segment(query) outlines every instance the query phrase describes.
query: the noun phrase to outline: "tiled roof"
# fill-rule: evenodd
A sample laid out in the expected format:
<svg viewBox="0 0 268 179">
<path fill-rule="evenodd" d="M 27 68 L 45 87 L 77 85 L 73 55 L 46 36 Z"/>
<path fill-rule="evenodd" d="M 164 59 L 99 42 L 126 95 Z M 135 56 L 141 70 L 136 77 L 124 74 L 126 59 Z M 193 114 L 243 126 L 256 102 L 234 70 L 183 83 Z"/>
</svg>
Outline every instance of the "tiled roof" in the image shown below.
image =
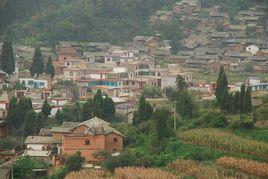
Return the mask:
<svg viewBox="0 0 268 179">
<path fill-rule="evenodd" d="M 84 122 L 79 125 L 80 126 L 84 125 L 88 127 L 85 132 L 86 133 L 93 135 L 103 134 L 107 134 L 114 133 L 123 136 L 120 132 L 110 126 L 110 123 L 107 122 L 97 117 L 95 117 L 93 118 L 88 120 Z"/>
<path fill-rule="evenodd" d="M 61 143 L 61 142 L 57 140 L 52 137 L 46 136 L 28 136 L 25 141 L 25 144 L 48 144 Z"/>
<path fill-rule="evenodd" d="M 33 150 L 25 150 L 25 153 L 24 151 L 23 156 L 38 157 L 48 157 L 50 155 L 51 151 L 47 151 Z"/>
</svg>

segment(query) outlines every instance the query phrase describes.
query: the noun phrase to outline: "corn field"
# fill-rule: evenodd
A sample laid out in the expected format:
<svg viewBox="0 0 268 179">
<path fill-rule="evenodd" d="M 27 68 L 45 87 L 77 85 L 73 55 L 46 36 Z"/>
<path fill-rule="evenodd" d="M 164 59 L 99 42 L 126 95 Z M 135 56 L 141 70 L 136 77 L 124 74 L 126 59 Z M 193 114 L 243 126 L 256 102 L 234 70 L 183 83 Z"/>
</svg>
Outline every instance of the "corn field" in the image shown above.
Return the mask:
<svg viewBox="0 0 268 179">
<path fill-rule="evenodd" d="M 214 165 L 216 164 L 211 165 L 207 165 L 198 163 L 197 161 L 189 160 L 176 160 L 176 161 L 169 164 L 168 163 L 167 169 L 172 171 L 176 174 L 184 178 L 188 176 L 200 179 L 209 179 L 207 178 L 219 179 L 226 178 L 224 179 L 241 178 L 248 178 L 252 177 L 242 172 L 233 170 L 228 170 L 220 166 Z"/>
<path fill-rule="evenodd" d="M 73 172 L 69 173 L 65 178 L 66 179 L 114 179 L 114 176 L 109 172 L 101 170 L 81 170 L 83 171 Z"/>
<path fill-rule="evenodd" d="M 161 170 L 162 169 L 152 168 L 145 168 L 129 167 L 125 167 L 123 168 L 116 168 L 115 171 L 115 178 L 118 179 L 156 179 L 175 179 L 180 178 L 177 176 L 172 174 Z"/>
<path fill-rule="evenodd" d="M 156 168 L 147 168 L 129 167 L 125 167 L 123 168 L 117 168 L 116 167 L 114 175 L 109 172 L 104 171 L 86 170 L 81 171 L 77 172 L 72 172 L 68 174 L 65 178 L 66 179 L 176 179 L 180 178 L 180 177 Z"/>
<path fill-rule="evenodd" d="M 222 157 L 217 160 L 217 164 L 230 168 L 233 168 L 250 174 L 259 176 L 263 177 L 268 178 L 268 164 L 245 159 L 238 159 L 231 157 Z"/>
<path fill-rule="evenodd" d="M 268 144 L 264 142 L 256 141 L 247 139 L 240 137 L 228 132 L 223 132 L 216 129 L 192 129 L 194 130 L 189 130 L 179 135 L 179 137 L 183 139 L 185 142 L 203 146 L 210 147 L 226 151 L 237 152 L 247 154 L 257 155 L 266 158 L 264 159 L 268 159 Z"/>
</svg>

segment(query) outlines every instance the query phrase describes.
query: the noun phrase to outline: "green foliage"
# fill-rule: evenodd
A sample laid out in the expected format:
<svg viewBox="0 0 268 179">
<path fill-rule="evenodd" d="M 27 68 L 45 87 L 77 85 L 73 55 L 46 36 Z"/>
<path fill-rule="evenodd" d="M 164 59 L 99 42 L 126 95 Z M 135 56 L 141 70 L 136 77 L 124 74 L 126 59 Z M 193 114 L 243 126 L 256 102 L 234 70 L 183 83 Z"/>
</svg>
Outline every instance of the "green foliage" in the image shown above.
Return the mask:
<svg viewBox="0 0 268 179">
<path fill-rule="evenodd" d="M 55 119 L 58 125 L 61 125 L 64 119 L 63 116 L 62 111 L 59 109 L 58 109 L 55 116 Z"/>
<path fill-rule="evenodd" d="M 180 115 L 183 119 L 187 118 L 191 118 L 195 116 L 197 112 L 197 108 L 196 103 L 192 97 L 192 95 L 186 90 L 180 90 L 176 92 L 175 97 L 176 108 L 176 112 L 180 114 Z"/>
<path fill-rule="evenodd" d="M 16 110 L 17 104 L 17 98 L 14 97 L 14 96 L 10 99 L 9 104 L 8 111 L 6 119 L 8 123 L 9 127 L 10 126 L 12 134 L 13 134 L 13 128 L 14 128 L 16 124 L 16 120 L 15 120 L 17 116 Z"/>
<path fill-rule="evenodd" d="M 171 87 L 167 87 L 165 90 L 165 94 L 167 98 L 171 101 L 174 101 L 175 97 L 176 90 L 175 89 Z"/>
<path fill-rule="evenodd" d="M 153 113 L 153 109 L 151 105 L 147 102 L 144 96 L 145 95 L 142 95 L 139 100 L 138 109 L 134 114 L 133 117 L 133 124 L 135 125 L 147 120 L 151 117 Z"/>
<path fill-rule="evenodd" d="M 31 75 L 33 76 L 37 74 L 38 76 L 38 74 L 42 74 L 44 71 L 44 67 L 43 56 L 39 47 L 36 47 L 35 50 L 33 58 L 33 63 L 32 63 L 30 71 L 31 71 Z"/>
<path fill-rule="evenodd" d="M 45 165 L 34 159 L 31 158 L 27 156 L 25 157 L 21 157 L 17 159 L 15 163 L 13 169 L 14 174 L 14 178 L 23 179 L 31 178 L 32 174 L 32 170 L 35 169 L 45 168 Z"/>
<path fill-rule="evenodd" d="M 103 100 L 103 105 L 104 113 L 103 117 L 108 120 L 110 118 L 114 116 L 115 116 L 116 111 L 114 102 L 111 97 L 110 97 L 106 94 L 104 99 Z"/>
<path fill-rule="evenodd" d="M 0 56 L 0 61 L 1 69 L 5 72 L 9 74 L 12 74 L 15 70 L 15 60 L 13 54 L 13 52 L 12 43 L 8 42 L 3 42 L 2 51 L 1 55 Z"/>
<path fill-rule="evenodd" d="M 53 172 L 49 177 L 49 179 L 61 179 L 66 177 L 64 176 L 66 176 L 68 172 L 66 168 L 64 167 L 65 168 L 60 168 Z"/>
<path fill-rule="evenodd" d="M 51 55 L 49 55 L 48 60 L 46 66 L 45 72 L 46 74 L 50 74 L 52 78 L 55 76 L 55 70 L 52 62 L 52 58 Z"/>
<path fill-rule="evenodd" d="M 244 107 L 244 112 L 247 113 L 251 113 L 252 111 L 252 107 L 251 92 L 251 88 L 249 87 L 247 87 L 244 98 L 244 104 L 242 105 L 244 105 L 243 109 Z"/>
<path fill-rule="evenodd" d="M 155 86 L 146 85 L 143 87 L 142 94 L 145 96 L 143 97 L 150 98 L 158 98 L 162 97 L 162 92 L 160 88 Z"/>
<path fill-rule="evenodd" d="M 206 114 L 202 115 L 200 119 L 198 121 L 197 120 L 195 125 L 199 126 L 200 127 L 207 127 L 218 128 L 222 128 L 226 127 L 228 123 L 227 124 L 227 120 L 226 117 L 222 114 L 218 112 L 207 112 Z"/>
<path fill-rule="evenodd" d="M 6 150 L 10 150 L 15 148 L 19 146 L 20 146 L 21 142 L 21 138 L 19 137 L 7 136 L 9 137 L 7 137 L 0 139 L 0 148 Z"/>
<path fill-rule="evenodd" d="M 42 119 L 36 114 L 34 110 L 28 110 L 26 113 L 24 121 L 23 127 L 22 131 L 23 129 L 25 136 L 32 135 L 37 135 L 39 131 L 40 130 L 42 125 L 41 121 Z"/>
<path fill-rule="evenodd" d="M 153 120 L 157 121 L 156 122 L 156 132 L 157 140 L 163 140 L 165 138 L 171 137 L 173 134 L 173 129 L 168 125 L 171 117 L 170 115 L 170 111 L 168 109 L 162 108 L 163 109 L 158 109 L 154 112 L 153 116 Z"/>
<path fill-rule="evenodd" d="M 85 121 L 91 118 L 92 116 L 92 105 L 91 101 L 87 101 L 87 102 L 83 104 L 82 111 L 82 120 Z"/>
<path fill-rule="evenodd" d="M 234 121 L 233 125 L 232 127 L 236 129 L 252 129 L 254 126 L 254 121 L 252 116 L 250 115 L 240 115 L 238 119 Z"/>
<path fill-rule="evenodd" d="M 81 170 L 83 162 L 85 161 L 85 158 L 81 156 L 81 154 L 82 153 L 78 152 L 77 153 L 68 157 L 65 163 L 65 165 L 67 169 L 69 172 L 73 171 L 77 171 Z"/>
<path fill-rule="evenodd" d="M 96 116 L 102 118 L 104 116 L 103 101 L 103 96 L 101 90 L 98 90 L 95 96 L 94 95 L 93 104 L 93 116 Z"/>
<path fill-rule="evenodd" d="M 178 75 L 177 74 L 176 83 L 175 81 L 178 90 L 186 90 L 188 85 L 187 84 L 184 78 L 182 77 L 184 76 Z"/>
<path fill-rule="evenodd" d="M 0 29 L 2 32 L 6 32 L 4 36 L 9 39 L 14 40 L 22 40 L 29 43 L 35 43 L 39 41 L 45 42 L 47 44 L 53 44 L 58 41 L 63 40 L 92 41 L 108 41 L 114 43 L 129 41 L 136 35 L 150 35 L 154 33 L 154 29 L 148 22 L 149 17 L 157 10 L 166 5 L 170 5 L 172 1 L 160 0 L 112 0 L 92 1 L 76 0 L 78 1 L 62 0 L 56 0 L 40 1 L 26 0 L 22 2 L 18 0 L 11 0 L 0 14 L 0 20 L 4 24 Z M 174 25 L 179 26 L 178 22 L 168 26 L 171 32 L 179 32 L 178 28 L 173 29 Z M 11 25 L 6 28 L 10 23 Z"/>
<path fill-rule="evenodd" d="M 225 89 L 227 88 L 228 90 L 228 82 L 226 74 L 224 71 L 224 70 L 223 66 L 221 66 L 218 77 L 217 82 L 217 84 L 215 94 L 218 101 L 220 103 L 223 94 Z"/>
<path fill-rule="evenodd" d="M 51 107 L 47 100 L 48 99 L 46 99 L 43 104 L 42 109 L 42 114 L 46 117 L 48 117 L 51 113 Z"/>
</svg>

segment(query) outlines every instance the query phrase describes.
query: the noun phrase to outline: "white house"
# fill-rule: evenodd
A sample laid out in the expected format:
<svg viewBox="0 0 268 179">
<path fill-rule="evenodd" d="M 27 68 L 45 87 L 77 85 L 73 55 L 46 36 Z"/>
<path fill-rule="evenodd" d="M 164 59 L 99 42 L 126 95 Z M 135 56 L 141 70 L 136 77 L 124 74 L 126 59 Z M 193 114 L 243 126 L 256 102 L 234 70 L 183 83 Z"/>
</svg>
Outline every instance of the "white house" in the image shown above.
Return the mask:
<svg viewBox="0 0 268 179">
<path fill-rule="evenodd" d="M 252 53 L 250 54 L 255 54 L 253 55 L 257 54 L 258 50 L 259 52 L 259 47 L 258 47 L 254 45 L 249 45 L 251 46 L 246 47 L 246 51 Z"/>
<path fill-rule="evenodd" d="M 20 83 L 24 85 L 25 85 L 25 87 L 33 89 L 33 88 L 36 89 L 40 89 L 44 88 L 47 89 L 49 88 L 49 84 L 48 80 L 44 79 L 27 78 L 19 78 Z"/>
</svg>

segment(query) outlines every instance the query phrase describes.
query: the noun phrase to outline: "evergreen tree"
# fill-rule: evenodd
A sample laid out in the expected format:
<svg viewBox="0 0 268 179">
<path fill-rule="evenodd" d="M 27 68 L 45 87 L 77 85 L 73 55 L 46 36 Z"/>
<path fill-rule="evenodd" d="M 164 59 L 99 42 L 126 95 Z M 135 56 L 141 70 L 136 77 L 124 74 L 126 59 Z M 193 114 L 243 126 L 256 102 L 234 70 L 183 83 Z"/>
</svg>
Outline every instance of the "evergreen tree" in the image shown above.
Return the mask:
<svg viewBox="0 0 268 179">
<path fill-rule="evenodd" d="M 139 100 L 138 109 L 136 113 L 133 117 L 133 124 L 137 124 L 147 120 L 151 117 L 153 113 L 153 109 L 151 105 L 148 103 L 143 95 L 142 94 Z"/>
<path fill-rule="evenodd" d="M 184 90 L 180 91 L 180 90 L 176 92 L 175 98 L 176 108 L 176 112 L 180 114 L 182 118 L 189 118 L 193 117 L 196 113 L 196 106 L 194 100 L 187 90 Z"/>
<path fill-rule="evenodd" d="M 249 87 L 247 87 L 245 94 L 244 105 L 243 109 L 244 107 L 244 112 L 247 113 L 251 113 L 252 111 L 252 107 L 251 92 L 251 88 Z"/>
<path fill-rule="evenodd" d="M 76 101 L 73 107 L 73 113 L 75 117 L 75 121 L 79 122 L 80 120 L 81 122 L 81 115 L 80 117 L 81 111 L 80 105 L 79 101 Z"/>
<path fill-rule="evenodd" d="M 55 116 L 56 121 L 58 125 L 61 125 L 62 124 L 64 119 L 63 116 L 62 111 L 59 109 L 58 109 Z"/>
<path fill-rule="evenodd" d="M 2 51 L 1 55 L 0 56 L 1 69 L 6 72 L 6 73 L 11 74 L 15 71 L 15 60 L 13 54 L 12 43 L 8 42 L 3 42 Z"/>
<path fill-rule="evenodd" d="M 173 131 L 169 125 L 170 115 L 170 111 L 168 109 L 162 108 L 163 109 L 158 109 L 154 112 L 153 117 L 153 118 L 156 122 L 156 130 L 157 140 L 162 140 L 162 139 L 170 137 L 173 133 Z"/>
<path fill-rule="evenodd" d="M 16 127 L 18 127 L 18 128 L 22 126 L 23 125 L 25 121 L 25 117 L 27 112 L 33 110 L 31 100 L 30 98 L 22 97 L 19 101 L 17 107 L 16 123 Z"/>
<path fill-rule="evenodd" d="M 240 113 L 244 114 L 245 112 L 244 106 L 245 94 L 245 84 L 242 84 L 241 87 L 239 100 L 239 104 L 240 110 L 239 108 Z"/>
<path fill-rule="evenodd" d="M 33 62 L 30 70 L 31 71 L 31 75 L 34 76 L 35 74 L 39 75 L 37 74 L 42 74 L 44 71 L 44 67 L 43 56 L 39 47 L 36 47 L 35 50 L 33 58 Z"/>
<path fill-rule="evenodd" d="M 233 100 L 234 111 L 232 111 L 236 114 L 239 113 L 240 109 L 240 101 L 239 103 L 240 97 L 240 92 L 238 91 L 236 91 L 234 95 Z"/>
<path fill-rule="evenodd" d="M 228 111 L 230 103 L 228 88 L 225 88 L 223 91 L 222 96 L 220 102 L 220 109 L 223 111 Z"/>
<path fill-rule="evenodd" d="M 15 98 L 14 96 L 10 99 L 9 103 L 7 115 L 6 119 L 11 130 L 12 136 L 13 134 L 13 132 L 16 125 L 17 108 L 17 98 Z"/>
<path fill-rule="evenodd" d="M 219 74 L 217 81 L 217 85 L 216 87 L 215 94 L 218 101 L 220 103 L 221 98 L 224 90 L 226 88 L 228 88 L 228 82 L 226 74 L 224 71 L 224 70 L 223 66 L 221 66 Z"/>
<path fill-rule="evenodd" d="M 25 124 L 24 133 L 25 136 L 30 135 L 34 135 L 38 134 L 38 133 L 41 128 L 41 124 L 39 120 L 38 121 L 38 117 L 34 110 L 30 110 L 26 112 L 24 124 Z"/>
<path fill-rule="evenodd" d="M 46 72 L 46 74 L 50 74 L 52 78 L 53 78 L 55 74 L 55 70 L 52 62 L 52 58 L 51 55 L 49 55 L 48 60 L 46 66 L 45 74 Z"/>
<path fill-rule="evenodd" d="M 93 116 L 97 116 L 98 117 L 103 118 L 104 114 L 103 103 L 103 98 L 101 90 L 98 90 L 95 96 L 94 95 L 93 104 Z"/>
<path fill-rule="evenodd" d="M 103 100 L 103 104 L 104 114 L 106 119 L 110 118 L 114 118 L 112 117 L 114 116 L 116 111 L 115 109 L 115 105 L 113 100 L 106 94 L 104 99 Z"/>
<path fill-rule="evenodd" d="M 92 106 L 90 102 L 88 100 L 87 102 L 83 104 L 82 111 L 82 120 L 85 121 L 91 118 L 92 116 Z"/>
<path fill-rule="evenodd" d="M 187 88 L 187 84 L 185 80 L 181 75 L 177 75 L 176 82 L 177 89 L 182 90 L 188 89 Z"/>
<path fill-rule="evenodd" d="M 228 103 L 228 107 L 227 112 L 231 114 L 234 113 L 234 98 L 233 93 L 228 92 L 228 100 L 227 98 Z"/>
<path fill-rule="evenodd" d="M 51 107 L 47 100 L 48 99 L 46 99 L 43 104 L 42 109 L 42 114 L 46 117 L 48 117 L 51 113 Z"/>
</svg>

